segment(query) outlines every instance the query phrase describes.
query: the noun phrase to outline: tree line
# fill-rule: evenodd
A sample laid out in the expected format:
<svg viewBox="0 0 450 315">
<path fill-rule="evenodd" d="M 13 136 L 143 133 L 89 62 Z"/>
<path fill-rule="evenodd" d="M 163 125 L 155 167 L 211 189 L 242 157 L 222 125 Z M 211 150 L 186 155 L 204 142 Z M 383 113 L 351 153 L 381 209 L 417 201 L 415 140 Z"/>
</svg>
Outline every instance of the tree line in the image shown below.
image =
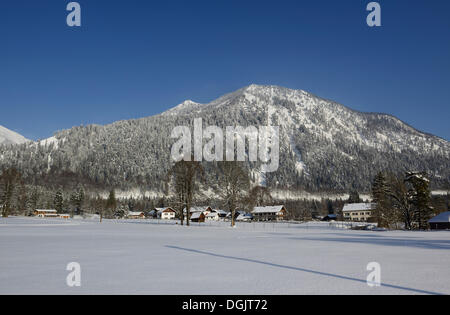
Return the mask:
<svg viewBox="0 0 450 315">
<path fill-rule="evenodd" d="M 372 190 L 373 201 L 376 205 L 373 218 L 377 222 L 379 227 L 393 228 L 394 227 L 398 228 L 398 223 L 401 222 L 406 230 L 422 230 L 427 229 L 429 220 L 440 211 L 433 206 L 430 188 L 430 180 L 425 172 L 406 172 L 404 176 L 400 177 L 393 174 L 380 172 L 376 176 L 373 181 Z M 447 198 L 447 204 L 439 206 L 448 210 L 448 195 Z"/>
<path fill-rule="evenodd" d="M 54 209 L 61 213 L 67 213 L 73 216 L 88 213 L 100 215 L 100 219 L 123 217 L 130 211 L 138 211 L 160 207 L 170 207 L 176 210 L 180 223 L 189 225 L 188 213 L 194 205 L 205 204 L 231 212 L 231 224 L 235 225 L 236 210 L 250 211 L 256 206 L 283 204 L 289 211 L 289 220 L 307 221 L 329 214 L 336 214 L 339 220 L 343 220 L 342 208 L 345 203 L 355 203 L 362 202 L 357 191 L 352 189 L 348 200 L 332 200 L 328 199 L 316 200 L 276 200 L 272 196 L 269 188 L 260 186 L 251 187 L 250 173 L 243 162 L 220 162 L 215 165 L 217 171 L 212 177 L 199 162 L 180 161 L 172 165 L 166 176 L 165 185 L 165 197 L 159 198 L 151 197 L 116 199 L 114 188 L 110 190 L 108 197 L 103 197 L 96 193 L 86 193 L 84 186 L 80 184 L 70 191 L 31 185 L 27 185 L 20 172 L 14 168 L 3 169 L 0 175 L 0 209 L 3 217 L 10 215 L 31 215 L 35 209 Z M 434 215 L 449 210 L 449 196 L 432 196 L 430 192 L 430 181 L 424 172 L 407 172 L 403 177 L 387 172 L 379 172 L 374 179 L 372 186 L 372 201 L 377 204 L 373 217 L 380 227 L 414 229 L 426 229 L 428 220 Z M 200 193 L 202 187 L 214 187 L 210 197 Z M 213 180 L 215 185 L 210 185 Z"/>
</svg>

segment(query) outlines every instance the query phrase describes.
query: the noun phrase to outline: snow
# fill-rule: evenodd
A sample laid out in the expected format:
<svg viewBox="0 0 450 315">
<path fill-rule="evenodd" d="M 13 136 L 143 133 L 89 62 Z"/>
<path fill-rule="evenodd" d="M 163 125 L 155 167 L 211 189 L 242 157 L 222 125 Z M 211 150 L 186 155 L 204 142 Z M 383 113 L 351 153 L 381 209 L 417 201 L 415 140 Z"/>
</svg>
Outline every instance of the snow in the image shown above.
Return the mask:
<svg viewBox="0 0 450 315">
<path fill-rule="evenodd" d="M 315 200 L 320 201 L 323 199 L 339 200 L 337 199 L 345 200 L 349 200 L 349 193 L 341 193 L 323 192 L 311 193 L 306 191 L 298 190 L 290 190 L 276 189 L 272 189 L 271 194 L 274 199 L 283 200 L 301 200 L 305 199 L 311 201 Z M 370 194 L 362 194 L 361 192 L 360 197 L 363 201 L 367 200 L 371 200 L 372 198 Z"/>
<path fill-rule="evenodd" d="M 187 100 L 182 103 L 171 109 L 163 113 L 163 115 L 177 115 L 177 114 L 189 112 L 197 109 L 197 108 L 202 106 L 202 104 L 201 103 L 197 103 L 191 100 Z"/>
<path fill-rule="evenodd" d="M 137 212 L 133 211 L 135 212 L 129 212 L 128 215 L 131 216 L 139 216 L 145 213 L 141 212 L 143 211 Z"/>
<path fill-rule="evenodd" d="M 276 213 L 280 212 L 283 208 L 285 206 L 281 205 L 279 206 L 273 206 L 259 207 L 255 207 L 252 213 Z"/>
<path fill-rule="evenodd" d="M 177 294 L 209 295 L 214 294 L 424 294 L 432 293 L 450 294 L 450 233 L 445 231 L 433 232 L 377 232 L 334 229 L 327 223 L 291 224 L 237 223 L 237 228 L 231 229 L 228 222 L 196 223 L 189 227 L 177 225 L 172 221 L 156 220 L 104 220 L 102 224 L 95 221 L 20 218 L 0 219 L 0 294 Z M 365 283 L 369 272 L 365 269 L 370 262 L 380 262 L 382 287 L 371 288 Z M 65 268 L 69 262 L 78 262 L 81 266 L 81 287 L 68 287 L 65 280 L 69 273 Z M 203 272 L 200 266 L 215 265 L 214 272 L 208 269 Z"/>
<path fill-rule="evenodd" d="M 21 135 L 4 127 L 0 125 L 0 145 L 3 144 L 22 144 L 30 141 Z"/>
<path fill-rule="evenodd" d="M 431 194 L 437 196 L 441 196 L 445 195 L 450 194 L 450 191 L 442 190 L 434 190 L 436 191 L 432 191 Z"/>
<path fill-rule="evenodd" d="M 203 212 L 194 212 L 193 214 L 192 212 L 191 219 L 199 219 Z"/>
<path fill-rule="evenodd" d="M 208 211 L 209 207 L 210 206 L 198 206 L 196 207 L 191 207 L 190 209 L 190 213 L 201 213 L 207 211 Z M 184 214 L 186 212 L 186 208 L 184 208 L 183 210 Z"/>
<path fill-rule="evenodd" d="M 376 206 L 376 204 L 372 203 L 355 203 L 353 204 L 345 204 L 343 210 L 341 211 L 358 211 L 373 210 Z"/>
</svg>

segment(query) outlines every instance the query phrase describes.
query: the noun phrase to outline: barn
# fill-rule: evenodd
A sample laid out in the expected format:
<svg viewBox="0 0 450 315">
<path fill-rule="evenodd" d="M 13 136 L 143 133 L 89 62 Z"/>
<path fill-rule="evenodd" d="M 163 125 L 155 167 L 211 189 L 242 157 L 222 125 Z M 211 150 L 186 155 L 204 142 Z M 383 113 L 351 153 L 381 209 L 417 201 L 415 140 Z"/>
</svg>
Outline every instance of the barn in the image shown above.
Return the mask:
<svg viewBox="0 0 450 315">
<path fill-rule="evenodd" d="M 440 214 L 428 221 L 431 230 L 443 230 L 450 229 L 450 211 L 448 211 Z"/>
</svg>

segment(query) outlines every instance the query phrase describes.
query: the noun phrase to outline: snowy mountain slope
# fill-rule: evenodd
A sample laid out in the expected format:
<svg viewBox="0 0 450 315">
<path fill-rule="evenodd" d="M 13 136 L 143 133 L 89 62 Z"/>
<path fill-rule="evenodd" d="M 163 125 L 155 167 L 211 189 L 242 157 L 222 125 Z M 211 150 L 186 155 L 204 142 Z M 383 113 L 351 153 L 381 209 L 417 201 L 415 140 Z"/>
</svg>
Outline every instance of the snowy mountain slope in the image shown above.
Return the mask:
<svg viewBox="0 0 450 315">
<path fill-rule="evenodd" d="M 23 136 L 0 125 L 0 145 L 3 144 L 20 144 L 30 141 L 24 137 Z"/>
<path fill-rule="evenodd" d="M 0 148 L 0 166 L 20 162 L 26 176 L 35 179 L 43 174 L 55 176 L 64 172 L 70 172 L 96 185 L 126 189 L 163 190 L 166 180 L 166 173 L 171 164 L 170 154 L 171 146 L 176 140 L 169 137 L 174 126 L 193 126 L 194 118 L 202 118 L 204 127 L 214 125 L 224 128 L 228 126 L 251 126 L 272 125 L 280 127 L 280 166 L 277 172 L 261 174 L 258 165 L 250 164 L 252 180 L 280 189 L 287 188 L 298 188 L 313 191 L 331 190 L 344 192 L 352 188 L 368 191 L 372 180 L 377 172 L 384 170 L 400 173 L 409 170 L 425 170 L 431 175 L 434 188 L 445 186 L 450 181 L 450 143 L 438 137 L 421 132 L 390 115 L 358 112 L 337 103 L 317 97 L 307 92 L 274 86 L 252 85 L 221 97 L 207 104 L 203 104 L 187 101 L 159 115 L 135 120 L 121 121 L 104 126 L 77 127 L 57 133 L 52 140 L 44 145 L 27 145 L 23 148 Z M 206 163 L 205 167 L 209 168 L 209 174 L 214 182 L 214 165 Z"/>
</svg>

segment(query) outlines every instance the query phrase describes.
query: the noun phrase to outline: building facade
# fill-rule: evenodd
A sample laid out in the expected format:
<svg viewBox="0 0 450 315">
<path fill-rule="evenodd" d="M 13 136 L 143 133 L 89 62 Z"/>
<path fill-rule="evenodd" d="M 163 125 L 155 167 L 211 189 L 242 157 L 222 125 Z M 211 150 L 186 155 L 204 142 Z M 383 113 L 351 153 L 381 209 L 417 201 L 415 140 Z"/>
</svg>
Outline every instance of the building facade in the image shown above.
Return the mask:
<svg viewBox="0 0 450 315">
<path fill-rule="evenodd" d="M 286 208 L 282 205 L 279 206 L 255 207 L 251 214 L 253 218 L 253 220 L 258 221 L 281 221 L 286 219 L 287 213 Z"/>
<path fill-rule="evenodd" d="M 344 220 L 350 221 L 361 222 L 366 222 L 370 220 L 376 207 L 376 203 L 355 203 L 353 204 L 345 204 L 342 211 L 343 213 Z"/>
</svg>

